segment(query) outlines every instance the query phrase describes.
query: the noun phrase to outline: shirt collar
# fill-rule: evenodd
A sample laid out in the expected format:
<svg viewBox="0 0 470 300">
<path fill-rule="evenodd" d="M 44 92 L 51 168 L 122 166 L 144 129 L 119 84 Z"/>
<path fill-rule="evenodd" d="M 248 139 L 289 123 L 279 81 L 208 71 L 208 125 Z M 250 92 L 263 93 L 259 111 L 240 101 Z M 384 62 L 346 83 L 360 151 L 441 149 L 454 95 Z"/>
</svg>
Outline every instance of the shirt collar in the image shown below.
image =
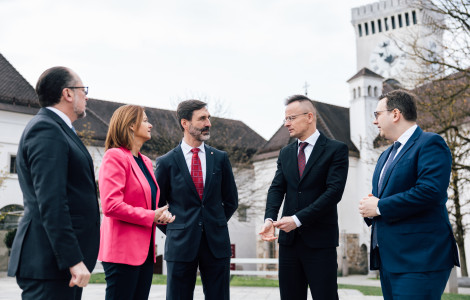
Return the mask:
<svg viewBox="0 0 470 300">
<path fill-rule="evenodd" d="M 304 141 L 302 141 L 299 139 L 297 140 L 299 145 L 302 142 L 306 142 L 310 145 L 315 145 L 315 144 L 318 139 L 320 135 L 319 131 L 317 129 L 315 132 Z"/>
<path fill-rule="evenodd" d="M 72 123 L 69 117 L 64 113 L 58 109 L 54 107 L 49 106 L 45 108 L 48 109 L 55 113 L 71 128 L 72 128 Z"/>
<path fill-rule="evenodd" d="M 401 145 L 407 144 L 406 143 L 413 134 L 417 128 L 417 126 L 416 124 L 412 126 L 401 135 L 397 140 L 397 141 L 401 143 Z"/>
<path fill-rule="evenodd" d="M 193 148 L 184 141 L 184 138 L 181 143 L 181 146 L 183 153 L 188 154 L 186 153 L 190 153 Z M 197 148 L 199 148 L 201 153 L 205 153 L 204 142 Z"/>
</svg>

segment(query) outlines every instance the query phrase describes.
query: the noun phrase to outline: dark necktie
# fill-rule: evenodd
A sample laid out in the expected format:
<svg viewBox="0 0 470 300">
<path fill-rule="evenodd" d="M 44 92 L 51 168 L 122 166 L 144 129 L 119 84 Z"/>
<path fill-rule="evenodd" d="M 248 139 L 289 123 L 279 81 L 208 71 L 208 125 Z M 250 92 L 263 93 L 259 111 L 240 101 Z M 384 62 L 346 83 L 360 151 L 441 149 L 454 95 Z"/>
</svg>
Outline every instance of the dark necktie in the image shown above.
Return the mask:
<svg viewBox="0 0 470 300">
<path fill-rule="evenodd" d="M 197 191 L 201 200 L 202 200 L 204 187 L 203 180 L 203 176 L 200 158 L 199 159 L 198 152 L 201 150 L 198 148 L 194 148 L 190 150 L 193 154 L 191 164 L 191 176 L 194 183 Z"/>
<path fill-rule="evenodd" d="M 300 178 L 302 177 L 305 168 L 306 162 L 306 158 L 304 150 L 305 148 L 308 144 L 307 142 L 301 142 L 299 145 L 298 162 L 298 166 Z"/>
<path fill-rule="evenodd" d="M 389 156 L 383 169 L 383 171 L 379 179 L 378 188 L 378 194 L 380 194 L 383 188 L 383 182 L 385 175 L 390 167 L 393 161 L 398 149 L 401 145 L 401 143 L 399 142 L 395 142 Z"/>
<path fill-rule="evenodd" d="M 401 143 L 399 142 L 395 142 L 390 153 L 385 165 L 383 169 L 382 175 L 380 176 L 378 186 L 378 192 L 379 196 L 382 189 L 383 182 L 385 175 L 393 161 L 398 149 L 401 145 Z M 377 233 L 377 229 L 376 220 L 374 219 L 372 227 L 372 249 L 375 249 L 378 245 Z"/>
</svg>

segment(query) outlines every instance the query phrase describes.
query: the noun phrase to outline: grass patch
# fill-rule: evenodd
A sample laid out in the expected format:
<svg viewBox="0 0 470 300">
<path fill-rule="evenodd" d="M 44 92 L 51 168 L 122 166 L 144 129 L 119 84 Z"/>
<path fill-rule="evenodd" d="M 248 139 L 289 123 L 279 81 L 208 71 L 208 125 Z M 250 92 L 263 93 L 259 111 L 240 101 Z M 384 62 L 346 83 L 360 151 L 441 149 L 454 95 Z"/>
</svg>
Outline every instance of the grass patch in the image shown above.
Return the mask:
<svg viewBox="0 0 470 300">
<path fill-rule="evenodd" d="M 231 286 L 241 286 L 264 287 L 278 287 L 279 285 L 278 280 L 255 276 L 231 276 Z M 366 286 L 353 285 L 343 284 L 338 284 L 338 289 L 352 289 L 360 291 L 363 295 L 370 296 L 382 296 L 382 292 L 380 287 Z M 450 294 L 444 293 L 441 300 L 470 300 L 470 295 Z M 106 284 L 105 275 L 106 274 L 102 273 L 91 274 L 90 283 L 99 283 Z M 165 285 L 167 280 L 166 275 L 154 274 L 152 280 L 152 284 L 159 285 Z M 201 280 L 198 275 L 196 282 L 197 285 L 202 285 Z"/>
</svg>

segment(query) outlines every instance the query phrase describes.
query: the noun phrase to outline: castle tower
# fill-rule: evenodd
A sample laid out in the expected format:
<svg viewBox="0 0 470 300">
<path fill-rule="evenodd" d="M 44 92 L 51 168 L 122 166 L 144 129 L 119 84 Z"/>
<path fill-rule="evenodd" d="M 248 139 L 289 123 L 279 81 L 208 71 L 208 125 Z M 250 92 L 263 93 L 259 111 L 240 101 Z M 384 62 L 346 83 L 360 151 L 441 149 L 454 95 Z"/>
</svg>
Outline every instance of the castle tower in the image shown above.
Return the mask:
<svg viewBox="0 0 470 300">
<path fill-rule="evenodd" d="M 372 149 L 372 141 L 377 135 L 377 128 L 372 124 L 373 116 L 378 101 L 378 97 L 382 94 L 382 83 L 384 78 L 380 75 L 372 71 L 367 68 L 363 68 L 355 75 L 347 81 L 349 85 L 350 95 L 350 133 L 352 141 L 361 153 Z"/>
<path fill-rule="evenodd" d="M 425 70 L 410 57 L 405 54 L 411 50 L 411 44 L 418 40 L 414 47 L 423 47 L 438 53 L 442 52 L 439 46 L 442 40 L 442 34 L 431 31 L 427 23 L 431 20 L 435 22 L 444 22 L 435 14 L 418 8 L 416 0 L 381 0 L 381 1 L 358 7 L 353 8 L 351 22 L 354 27 L 356 36 L 357 70 L 367 68 L 385 78 L 393 78 L 399 81 L 406 87 L 411 87 L 418 82 L 419 75 Z"/>
</svg>

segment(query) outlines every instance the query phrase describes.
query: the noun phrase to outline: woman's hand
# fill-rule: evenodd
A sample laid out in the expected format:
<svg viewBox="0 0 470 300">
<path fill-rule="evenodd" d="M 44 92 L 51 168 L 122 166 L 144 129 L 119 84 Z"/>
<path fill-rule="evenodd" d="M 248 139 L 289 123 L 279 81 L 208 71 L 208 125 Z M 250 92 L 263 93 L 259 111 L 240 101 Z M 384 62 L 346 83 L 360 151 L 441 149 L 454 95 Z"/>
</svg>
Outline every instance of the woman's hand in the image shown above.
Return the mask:
<svg viewBox="0 0 470 300">
<path fill-rule="evenodd" d="M 157 209 L 155 212 L 154 223 L 160 224 L 164 224 L 171 223 L 175 220 L 175 216 L 172 215 L 168 210 L 168 205 L 166 205 L 162 207 Z"/>
</svg>

